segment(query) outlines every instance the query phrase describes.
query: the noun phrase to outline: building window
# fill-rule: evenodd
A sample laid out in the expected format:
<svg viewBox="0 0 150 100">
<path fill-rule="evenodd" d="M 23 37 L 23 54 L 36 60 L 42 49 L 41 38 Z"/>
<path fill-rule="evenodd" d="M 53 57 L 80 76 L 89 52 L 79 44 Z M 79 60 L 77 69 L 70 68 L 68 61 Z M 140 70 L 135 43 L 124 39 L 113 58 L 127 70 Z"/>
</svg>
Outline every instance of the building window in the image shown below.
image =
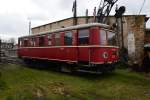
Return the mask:
<svg viewBox="0 0 150 100">
<path fill-rule="evenodd" d="M 60 46 L 61 44 L 61 34 L 59 33 L 55 33 L 55 46 Z"/>
<path fill-rule="evenodd" d="M 102 45 L 106 45 L 107 44 L 106 31 L 104 30 L 100 30 L 100 44 Z"/>
<path fill-rule="evenodd" d="M 70 31 L 66 32 L 65 31 L 64 40 L 64 44 L 67 45 L 72 45 L 72 32 Z"/>
<path fill-rule="evenodd" d="M 52 44 L 52 34 L 48 34 L 48 46 L 51 46 Z"/>
<path fill-rule="evenodd" d="M 44 36 L 40 36 L 42 37 L 39 37 L 39 46 L 44 46 L 45 45 L 45 41 Z"/>
<path fill-rule="evenodd" d="M 78 45 L 88 45 L 89 43 L 89 30 L 87 29 L 81 29 L 83 30 L 79 30 L 78 35 Z"/>
</svg>

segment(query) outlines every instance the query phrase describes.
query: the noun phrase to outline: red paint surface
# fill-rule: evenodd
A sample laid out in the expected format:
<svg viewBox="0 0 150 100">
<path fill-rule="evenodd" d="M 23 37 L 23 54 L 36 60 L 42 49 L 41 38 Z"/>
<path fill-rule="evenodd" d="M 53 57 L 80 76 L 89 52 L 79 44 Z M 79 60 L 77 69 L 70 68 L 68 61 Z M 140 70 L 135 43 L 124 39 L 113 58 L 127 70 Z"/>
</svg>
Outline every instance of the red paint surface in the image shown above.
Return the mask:
<svg viewBox="0 0 150 100">
<path fill-rule="evenodd" d="M 96 63 L 102 63 L 113 62 L 118 60 L 118 56 L 117 55 L 113 55 L 113 53 L 117 54 L 118 49 L 117 48 L 97 47 L 61 47 L 55 48 L 56 47 L 52 48 L 20 48 L 18 52 L 20 56 L 25 57 L 41 59 L 46 59 L 51 60 L 55 59 L 59 60 L 76 61 L 85 61 L 89 62 L 88 61 Z M 108 53 L 108 57 L 107 59 L 103 58 L 103 53 L 106 52 Z"/>
</svg>

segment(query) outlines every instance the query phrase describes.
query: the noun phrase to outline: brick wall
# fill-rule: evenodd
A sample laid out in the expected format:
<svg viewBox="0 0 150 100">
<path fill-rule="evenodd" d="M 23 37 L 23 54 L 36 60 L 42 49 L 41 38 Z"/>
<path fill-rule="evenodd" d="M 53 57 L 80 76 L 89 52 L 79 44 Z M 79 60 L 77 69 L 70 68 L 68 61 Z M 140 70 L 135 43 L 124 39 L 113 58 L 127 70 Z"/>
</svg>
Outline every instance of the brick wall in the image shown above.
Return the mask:
<svg viewBox="0 0 150 100">
<path fill-rule="evenodd" d="M 145 29 L 145 18 L 141 16 L 136 16 L 132 17 L 134 19 L 127 22 L 130 23 L 128 25 L 130 28 L 129 32 L 130 31 L 132 31 L 134 33 L 135 39 L 135 48 L 136 46 L 135 51 L 135 60 L 139 63 L 141 64 L 142 63 L 142 59 L 140 58 L 143 58 L 144 51 L 142 50 L 144 50 L 143 46 L 144 48 L 144 43 Z"/>
</svg>

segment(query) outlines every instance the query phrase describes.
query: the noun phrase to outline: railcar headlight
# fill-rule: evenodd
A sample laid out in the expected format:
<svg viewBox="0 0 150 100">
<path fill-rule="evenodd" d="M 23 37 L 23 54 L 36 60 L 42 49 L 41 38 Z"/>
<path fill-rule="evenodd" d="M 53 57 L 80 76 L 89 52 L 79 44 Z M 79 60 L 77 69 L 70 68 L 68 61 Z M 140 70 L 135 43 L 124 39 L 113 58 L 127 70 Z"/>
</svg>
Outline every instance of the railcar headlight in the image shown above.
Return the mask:
<svg viewBox="0 0 150 100">
<path fill-rule="evenodd" d="M 104 52 L 103 54 L 103 58 L 107 59 L 109 55 L 108 52 Z"/>
</svg>

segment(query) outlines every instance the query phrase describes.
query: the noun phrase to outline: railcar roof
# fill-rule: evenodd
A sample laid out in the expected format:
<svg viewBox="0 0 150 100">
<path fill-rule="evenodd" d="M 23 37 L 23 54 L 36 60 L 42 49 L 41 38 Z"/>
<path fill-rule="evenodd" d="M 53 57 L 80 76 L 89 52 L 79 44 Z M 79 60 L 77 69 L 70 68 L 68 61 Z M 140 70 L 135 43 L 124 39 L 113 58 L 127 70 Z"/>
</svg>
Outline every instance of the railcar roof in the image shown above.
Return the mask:
<svg viewBox="0 0 150 100">
<path fill-rule="evenodd" d="M 105 24 L 99 23 L 87 23 L 89 24 L 84 24 L 73 26 L 68 27 L 64 28 L 62 28 L 50 31 L 46 31 L 39 34 L 35 34 L 27 36 L 20 37 L 22 38 L 35 36 L 42 35 L 44 35 L 48 33 L 55 33 L 65 31 L 73 30 L 86 28 L 93 27 L 95 26 L 108 29 L 109 27 L 110 26 Z"/>
</svg>

